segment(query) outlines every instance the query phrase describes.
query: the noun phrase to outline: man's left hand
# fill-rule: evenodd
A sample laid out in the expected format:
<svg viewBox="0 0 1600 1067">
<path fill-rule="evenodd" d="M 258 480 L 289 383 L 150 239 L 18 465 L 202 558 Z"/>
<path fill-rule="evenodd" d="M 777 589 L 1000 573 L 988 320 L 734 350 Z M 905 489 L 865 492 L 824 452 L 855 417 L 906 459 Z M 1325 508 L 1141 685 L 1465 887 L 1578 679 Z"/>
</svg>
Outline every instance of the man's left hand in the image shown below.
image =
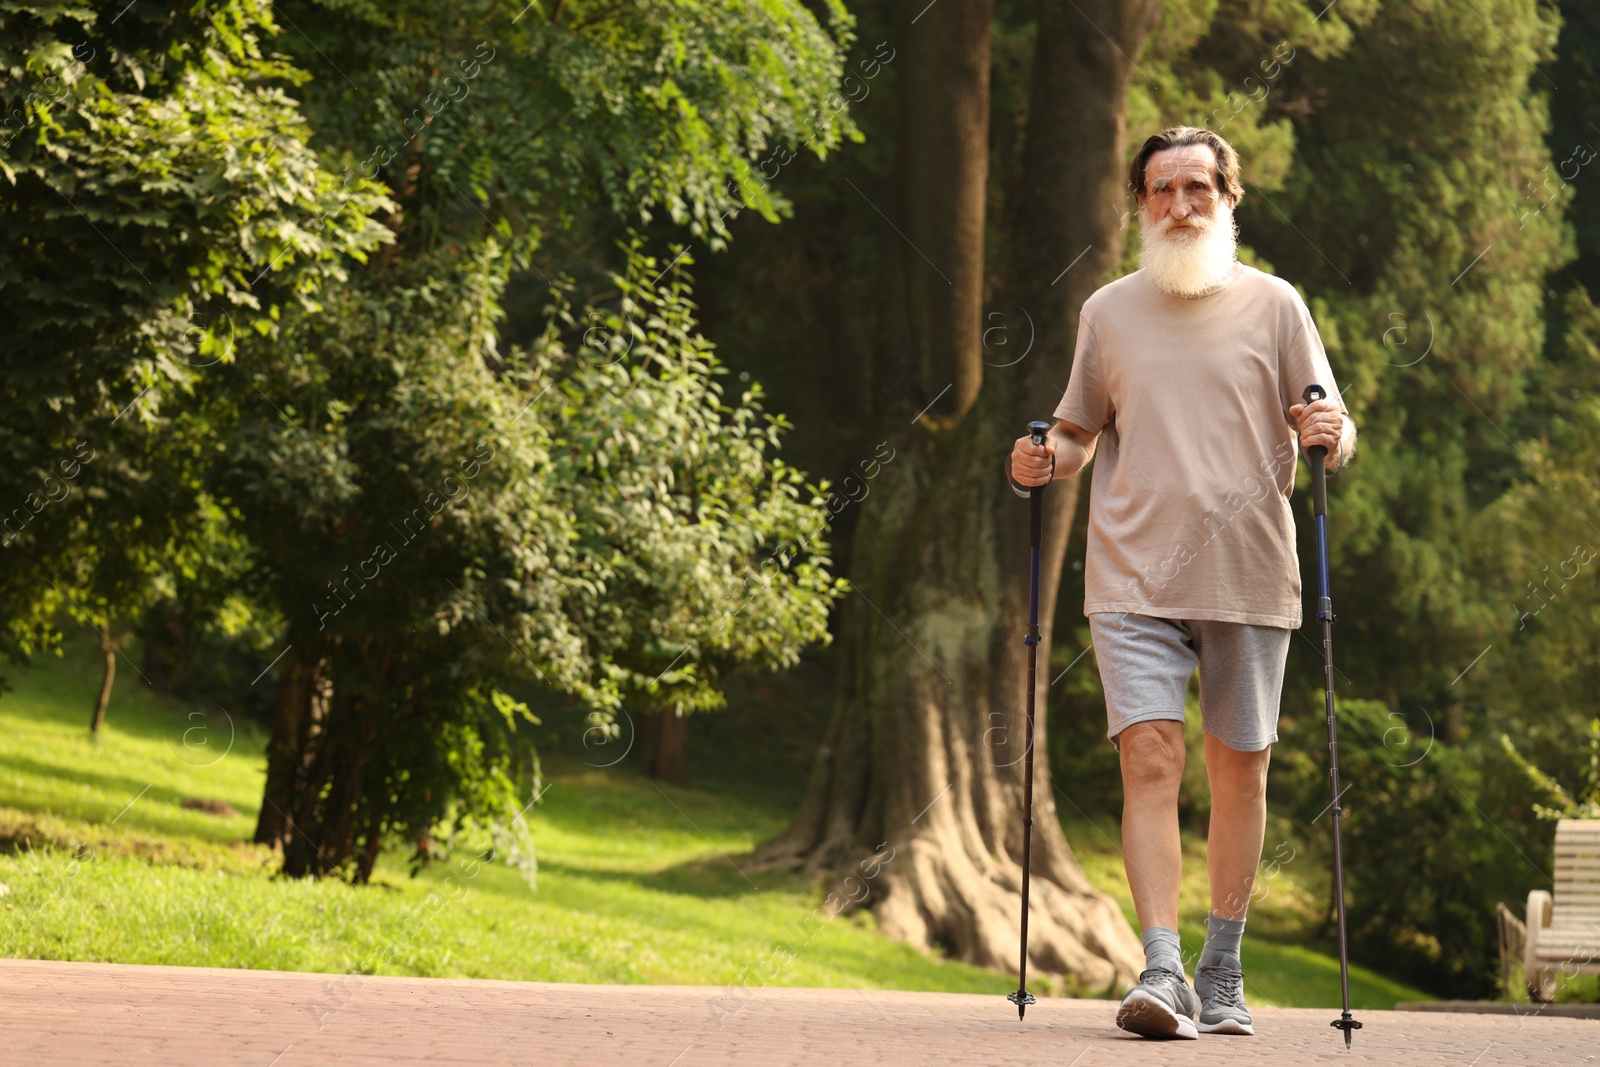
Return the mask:
<svg viewBox="0 0 1600 1067">
<path fill-rule="evenodd" d="M 1332 399 L 1324 397 L 1309 404 L 1295 404 L 1290 407 L 1289 416 L 1296 421 L 1299 429 L 1301 446 L 1306 449 L 1320 445 L 1326 448 L 1330 456 L 1339 448 L 1344 424 L 1344 416 L 1340 408 Z"/>
</svg>

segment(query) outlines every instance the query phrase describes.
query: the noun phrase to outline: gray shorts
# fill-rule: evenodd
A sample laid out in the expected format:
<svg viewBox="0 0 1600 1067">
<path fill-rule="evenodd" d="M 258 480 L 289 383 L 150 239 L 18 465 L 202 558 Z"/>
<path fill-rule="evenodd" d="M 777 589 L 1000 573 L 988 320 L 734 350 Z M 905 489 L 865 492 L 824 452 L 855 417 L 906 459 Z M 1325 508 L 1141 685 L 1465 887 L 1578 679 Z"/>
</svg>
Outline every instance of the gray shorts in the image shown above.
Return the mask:
<svg viewBox="0 0 1600 1067">
<path fill-rule="evenodd" d="M 1183 721 L 1188 683 L 1198 665 L 1200 674 L 1200 704 L 1203 729 L 1235 751 L 1260 751 L 1278 740 L 1277 725 L 1287 651 L 1292 631 L 1286 628 L 1204 620 L 1176 620 L 1129 613 L 1115 612 L 1089 614 L 1093 645 L 1107 705 L 1108 735 L 1114 745 L 1121 731 L 1138 722 L 1161 719 Z"/>
</svg>

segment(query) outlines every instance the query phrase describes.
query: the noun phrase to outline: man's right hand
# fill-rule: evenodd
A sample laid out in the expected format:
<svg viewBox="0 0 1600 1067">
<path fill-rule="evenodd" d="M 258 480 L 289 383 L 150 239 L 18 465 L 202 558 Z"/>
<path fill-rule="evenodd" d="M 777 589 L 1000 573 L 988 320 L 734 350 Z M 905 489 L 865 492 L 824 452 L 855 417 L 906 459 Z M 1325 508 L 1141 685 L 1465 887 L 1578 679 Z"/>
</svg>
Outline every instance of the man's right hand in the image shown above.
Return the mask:
<svg viewBox="0 0 1600 1067">
<path fill-rule="evenodd" d="M 1016 439 L 1011 456 L 1012 479 L 1019 485 L 1030 487 L 1044 485 L 1050 482 L 1055 464 L 1054 451 L 1058 439 L 1052 434 L 1047 434 L 1044 446 L 1035 444 L 1030 436 L 1025 435 Z"/>
</svg>

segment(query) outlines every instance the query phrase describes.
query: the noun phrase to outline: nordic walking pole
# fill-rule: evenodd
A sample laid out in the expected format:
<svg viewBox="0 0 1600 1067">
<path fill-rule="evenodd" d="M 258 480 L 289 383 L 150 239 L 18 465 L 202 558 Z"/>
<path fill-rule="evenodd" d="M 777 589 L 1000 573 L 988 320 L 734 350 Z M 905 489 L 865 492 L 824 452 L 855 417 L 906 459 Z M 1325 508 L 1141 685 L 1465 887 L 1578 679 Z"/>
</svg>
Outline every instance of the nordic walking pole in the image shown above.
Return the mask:
<svg viewBox="0 0 1600 1067">
<path fill-rule="evenodd" d="M 1329 560 L 1326 526 L 1326 447 L 1318 445 L 1307 450 L 1311 474 L 1318 558 L 1319 594 L 1317 617 L 1321 621 L 1326 715 L 1328 743 L 1335 880 L 1341 985 L 1343 1010 L 1340 1018 L 1332 1022 L 1330 1026 L 1343 1030 L 1347 1049 L 1351 1047 L 1352 1031 L 1363 1026 L 1351 1016 L 1349 990 L 1346 911 L 1341 840 L 1341 816 L 1333 674 L 1331 627 L 1334 619 L 1329 586 Z M 1303 400 L 1307 404 L 1325 397 L 1327 392 L 1320 386 L 1313 384 L 1304 389 Z"/>
<path fill-rule="evenodd" d="M 1040 546 L 1042 537 L 1043 500 L 1047 484 L 1031 487 L 1029 497 L 1030 519 L 1030 592 L 1029 625 L 1024 641 L 1028 648 L 1024 798 L 1024 843 L 1020 939 L 1019 986 L 1017 991 L 1006 996 L 1018 1007 L 1019 1022 L 1024 1017 L 1026 1006 L 1036 1003 L 1036 997 L 1027 990 L 1026 983 L 1032 830 L 1037 649 L 1040 640 L 1038 624 Z M 1029 432 L 1034 444 L 1043 445 L 1050 425 L 1042 420 L 1029 423 Z"/>
</svg>

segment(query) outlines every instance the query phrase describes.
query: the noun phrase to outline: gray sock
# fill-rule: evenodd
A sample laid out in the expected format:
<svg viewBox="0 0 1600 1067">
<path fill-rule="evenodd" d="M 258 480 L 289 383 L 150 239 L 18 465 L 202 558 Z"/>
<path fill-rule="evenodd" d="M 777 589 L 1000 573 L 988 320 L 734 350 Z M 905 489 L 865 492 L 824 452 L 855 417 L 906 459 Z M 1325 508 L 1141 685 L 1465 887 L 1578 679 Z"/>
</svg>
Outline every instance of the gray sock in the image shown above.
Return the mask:
<svg viewBox="0 0 1600 1067">
<path fill-rule="evenodd" d="M 1146 969 L 1165 969 L 1182 976 L 1184 971 L 1181 955 L 1179 936 L 1176 930 L 1158 927 L 1153 927 L 1144 930 L 1140 936 L 1146 953 Z"/>
<path fill-rule="evenodd" d="M 1197 967 L 1221 967 L 1232 970 L 1241 970 L 1241 943 L 1245 925 L 1245 919 L 1232 920 L 1220 917 L 1209 912 L 1207 937 Z"/>
</svg>

